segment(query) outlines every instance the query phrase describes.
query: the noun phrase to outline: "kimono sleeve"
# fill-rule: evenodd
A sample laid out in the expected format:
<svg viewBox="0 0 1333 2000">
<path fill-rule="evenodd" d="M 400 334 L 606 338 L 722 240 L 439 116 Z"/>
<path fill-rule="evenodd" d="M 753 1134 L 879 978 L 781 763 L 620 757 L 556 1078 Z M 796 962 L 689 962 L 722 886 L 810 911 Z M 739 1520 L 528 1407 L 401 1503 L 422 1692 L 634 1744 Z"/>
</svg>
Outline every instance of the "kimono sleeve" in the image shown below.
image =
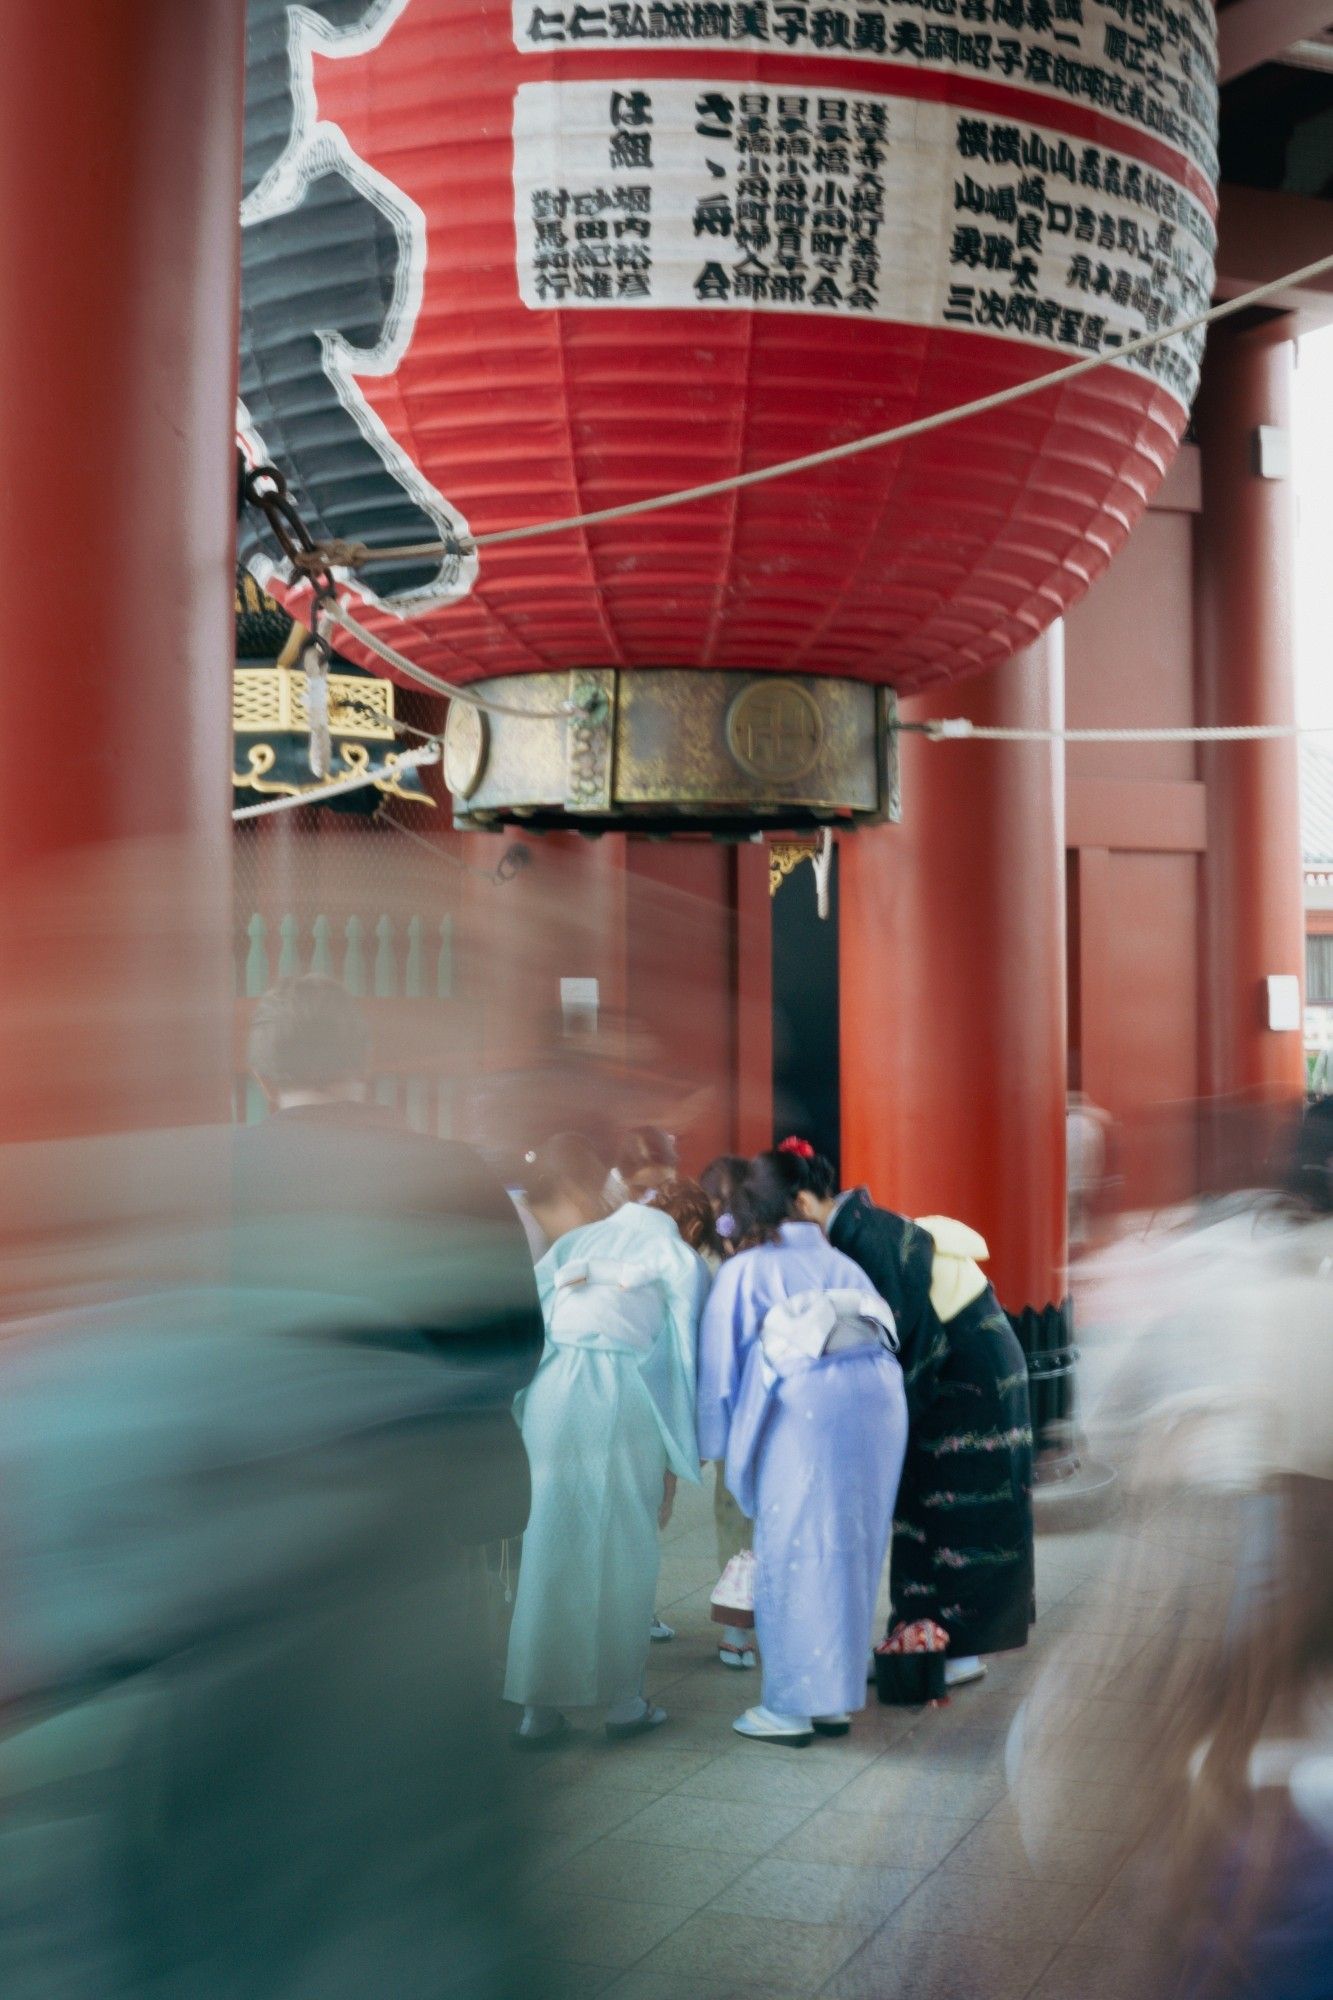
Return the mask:
<svg viewBox="0 0 1333 2000">
<path fill-rule="evenodd" d="M 679 1477 L 696 1484 L 700 1480 L 699 1455 L 696 1437 L 696 1352 L 701 1292 L 699 1261 L 693 1251 L 674 1234 L 674 1240 L 659 1244 L 660 1270 L 669 1313 L 669 1329 L 643 1365 L 643 1377 L 656 1407 L 670 1464 Z"/>
<path fill-rule="evenodd" d="M 930 1235 L 911 1220 L 875 1207 L 863 1194 L 851 1200 L 830 1229 L 830 1241 L 858 1264 L 893 1311 L 898 1340 L 898 1352 L 910 1414 L 932 1401 L 941 1369 L 949 1351 L 948 1339 L 929 1301 L 934 1248 Z"/>
<path fill-rule="evenodd" d="M 725 1459 L 728 1433 L 740 1386 L 744 1329 L 744 1266 L 738 1258 L 724 1265 L 715 1278 L 700 1323 L 698 1358 L 697 1421 L 700 1457 L 706 1460 Z"/>
</svg>

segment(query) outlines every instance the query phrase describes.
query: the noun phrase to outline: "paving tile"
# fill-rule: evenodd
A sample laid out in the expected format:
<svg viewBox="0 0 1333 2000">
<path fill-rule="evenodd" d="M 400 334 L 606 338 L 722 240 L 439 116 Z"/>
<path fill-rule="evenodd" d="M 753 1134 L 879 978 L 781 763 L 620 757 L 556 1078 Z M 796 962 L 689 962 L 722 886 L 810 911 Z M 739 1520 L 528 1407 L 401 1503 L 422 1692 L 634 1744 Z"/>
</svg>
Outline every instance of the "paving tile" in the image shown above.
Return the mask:
<svg viewBox="0 0 1333 2000">
<path fill-rule="evenodd" d="M 619 1828 L 624 1838 L 694 1848 L 713 1849 L 756 1857 L 765 1853 L 810 1814 L 807 1806 L 765 1805 L 761 1808 L 751 1805 L 702 1799 L 674 1792 L 645 1803 L 643 1809 Z"/>
<path fill-rule="evenodd" d="M 821 1741 L 802 1750 L 755 1743 L 745 1744 L 738 1741 L 738 1748 L 713 1760 L 696 1773 L 686 1776 L 679 1788 L 682 1795 L 760 1805 L 774 1804 L 803 1805 L 812 1810 L 825 1803 L 855 1779 L 859 1771 L 874 1762 L 878 1753 L 868 1747 L 857 1762 L 827 1754 Z M 841 1747 L 830 1742 L 829 1752 Z"/>
<path fill-rule="evenodd" d="M 609 1984 L 620 1976 L 614 1968 L 561 1959 L 551 1954 L 532 1954 L 523 1959 L 517 1969 L 523 1989 L 546 2000 L 588 2000 L 605 1992 Z"/>
<path fill-rule="evenodd" d="M 1115 1833 L 1066 1829 L 1057 1841 L 1049 1843 L 1051 1853 L 1044 1855 L 1037 1871 L 1023 1846 L 1016 1823 L 987 1818 L 968 1832 L 942 1861 L 946 1871 L 1020 1876 L 1060 1882 L 1086 1882 L 1105 1888 L 1122 1864 L 1125 1848 Z"/>
<path fill-rule="evenodd" d="M 678 1926 L 688 1913 L 675 1906 L 552 1892 L 548 1886 L 537 1901 L 534 1911 L 536 1957 L 547 1951 L 556 1958 L 620 1969 L 634 1964 Z"/>
<path fill-rule="evenodd" d="M 774 1846 L 775 1859 L 878 1868 L 899 1868 L 922 1871 L 935 1867 L 973 1829 L 972 1819 L 845 1812 L 822 1809 Z"/>
<path fill-rule="evenodd" d="M 957 1934 L 996 1940 L 1027 1937 L 1050 1940 L 1052 1947 L 1068 1941 L 1100 1893 L 1096 1882 L 1064 1883 L 1032 1878 L 1031 1882 L 1012 1874 L 989 1877 L 962 1871 L 939 1869 L 926 1878 L 887 1919 L 887 1928 Z"/>
<path fill-rule="evenodd" d="M 711 1909 L 784 1919 L 803 1923 L 864 1925 L 868 1931 L 878 1927 L 924 1878 L 925 1870 L 786 1861 L 770 1857 L 763 1859 L 714 1898 Z"/>
<path fill-rule="evenodd" d="M 858 1949 L 868 1934 L 865 1926 L 797 1923 L 773 1918 L 706 1910 L 690 1918 L 646 1956 L 643 1971 L 696 1982 L 695 1991 L 711 1992 L 737 1985 L 777 1986 L 796 1993 L 814 1993 Z"/>
<path fill-rule="evenodd" d="M 616 1786 L 577 1784 L 561 1788 L 536 1801 L 533 1818 L 541 1833 L 553 1836 L 570 1833 L 584 1835 L 591 1840 L 629 1821 L 660 1796 L 656 1788 L 637 1785 Z"/>
<path fill-rule="evenodd" d="M 835 1795 L 835 1809 L 904 1814 L 920 1813 L 950 1817 L 979 1816 L 1005 1796 L 1005 1781 L 999 1763 L 983 1768 L 945 1766 L 941 1759 L 915 1754 L 908 1756 L 891 1750 Z"/>
<path fill-rule="evenodd" d="M 1032 1938 L 1002 1941 L 886 1930 L 882 1931 L 830 1979 L 822 1991 L 827 2000 L 1024 2000 L 1053 1953 L 1049 1942 Z"/>
<path fill-rule="evenodd" d="M 556 1873 L 546 1878 L 547 1886 L 559 1893 L 617 1898 L 682 1907 L 688 1912 L 703 1907 L 754 1864 L 750 1855 L 709 1848 L 694 1849 L 625 1839 L 618 1833 L 583 1848 Z"/>
<path fill-rule="evenodd" d="M 715 1659 L 693 1671 L 687 1680 L 676 1683 L 674 1691 L 677 1701 L 691 1712 L 716 1714 L 722 1727 L 726 1727 L 749 1706 L 760 1701 L 762 1675 L 757 1671 L 739 1671 L 724 1669 Z"/>
<path fill-rule="evenodd" d="M 698 1975 L 686 1978 L 650 1972 L 641 1967 L 636 1967 L 617 1978 L 605 1991 L 605 2000 L 808 2000 L 809 1988 L 805 1994 L 729 1979 L 717 1981 Z"/>
<path fill-rule="evenodd" d="M 663 1792 L 674 1789 L 683 1782 L 702 1775 L 729 1747 L 728 1739 L 704 1736 L 701 1748 L 697 1736 L 690 1745 L 672 1741 L 672 1720 L 647 1736 L 614 1745 L 605 1745 L 592 1755 L 589 1764 L 590 1782 Z"/>
<path fill-rule="evenodd" d="M 1031 2000 L 1141 2000 L 1154 1990 L 1146 1978 L 1143 1964 L 1123 1951 L 1074 1943 L 1062 1949 L 1033 1989 Z"/>
</svg>

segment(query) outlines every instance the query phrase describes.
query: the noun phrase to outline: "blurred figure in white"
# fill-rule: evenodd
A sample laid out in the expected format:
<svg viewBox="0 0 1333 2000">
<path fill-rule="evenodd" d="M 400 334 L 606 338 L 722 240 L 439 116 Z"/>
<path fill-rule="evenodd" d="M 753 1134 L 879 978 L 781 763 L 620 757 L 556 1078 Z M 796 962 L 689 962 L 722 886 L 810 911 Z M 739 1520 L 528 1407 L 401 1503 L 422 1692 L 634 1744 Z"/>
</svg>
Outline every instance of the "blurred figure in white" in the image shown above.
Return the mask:
<svg viewBox="0 0 1333 2000">
<path fill-rule="evenodd" d="M 1067 1097 L 1066 1140 L 1069 1254 L 1073 1255 L 1087 1247 L 1092 1238 L 1095 1208 L 1107 1185 L 1111 1120 L 1108 1114 L 1095 1105 L 1083 1091 L 1071 1091 Z"/>
<path fill-rule="evenodd" d="M 1037 1865 L 1058 1868 L 1061 1846 L 1089 1800 L 1134 1915 L 1118 1954 L 1126 1993 L 1190 2000 L 1317 2000 L 1328 1993 L 1333 1939 L 1333 1372 L 1333 1225 L 1329 1212 L 1330 1116 L 1306 1117 L 1288 1193 L 1236 1197 L 1161 1222 L 1092 1261 L 1080 1306 L 1085 1341 L 1102 1347 L 1099 1391 L 1086 1416 L 1100 1456 L 1119 1456 L 1132 1510 L 1120 1557 L 1100 1601 L 1080 1601 L 1070 1621 L 1070 1641 L 1053 1653 L 1011 1740 L 1011 1771 L 1025 1841 Z"/>
</svg>

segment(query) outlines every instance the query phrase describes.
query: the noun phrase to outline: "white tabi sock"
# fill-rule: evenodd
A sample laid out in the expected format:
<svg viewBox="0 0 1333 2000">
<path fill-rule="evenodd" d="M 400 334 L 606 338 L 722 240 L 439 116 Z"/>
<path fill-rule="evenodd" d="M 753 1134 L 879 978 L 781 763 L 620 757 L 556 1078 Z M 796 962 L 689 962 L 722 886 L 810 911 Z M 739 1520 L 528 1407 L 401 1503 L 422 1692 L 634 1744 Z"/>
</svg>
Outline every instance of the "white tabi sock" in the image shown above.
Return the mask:
<svg viewBox="0 0 1333 2000">
<path fill-rule="evenodd" d="M 647 1713 L 649 1705 L 641 1693 L 621 1699 L 609 1707 L 605 1718 L 608 1725 L 615 1726 L 623 1726 L 637 1721 Z"/>
<path fill-rule="evenodd" d="M 561 1726 L 563 1718 L 559 1710 L 549 1707 L 527 1705 L 517 1732 L 524 1737 L 540 1737 L 551 1733 Z"/>
</svg>

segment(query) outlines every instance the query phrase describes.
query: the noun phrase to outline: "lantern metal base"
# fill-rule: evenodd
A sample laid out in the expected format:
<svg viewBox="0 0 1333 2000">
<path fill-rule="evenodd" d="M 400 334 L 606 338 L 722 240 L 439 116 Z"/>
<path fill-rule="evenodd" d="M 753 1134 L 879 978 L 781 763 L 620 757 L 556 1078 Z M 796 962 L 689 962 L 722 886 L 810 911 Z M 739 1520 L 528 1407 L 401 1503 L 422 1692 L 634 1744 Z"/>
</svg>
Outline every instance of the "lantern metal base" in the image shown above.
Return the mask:
<svg viewBox="0 0 1333 2000">
<path fill-rule="evenodd" d="M 893 691 L 850 679 L 677 669 L 585 670 L 509 677 L 476 685 L 475 692 L 503 706 L 503 714 L 453 702 L 444 738 L 444 770 L 458 828 L 473 830 L 518 826 L 528 830 L 629 831 L 652 835 L 704 833 L 728 840 L 759 834 L 881 822 L 899 817 L 896 706 Z M 568 716 L 551 714 L 568 703 Z"/>
</svg>

